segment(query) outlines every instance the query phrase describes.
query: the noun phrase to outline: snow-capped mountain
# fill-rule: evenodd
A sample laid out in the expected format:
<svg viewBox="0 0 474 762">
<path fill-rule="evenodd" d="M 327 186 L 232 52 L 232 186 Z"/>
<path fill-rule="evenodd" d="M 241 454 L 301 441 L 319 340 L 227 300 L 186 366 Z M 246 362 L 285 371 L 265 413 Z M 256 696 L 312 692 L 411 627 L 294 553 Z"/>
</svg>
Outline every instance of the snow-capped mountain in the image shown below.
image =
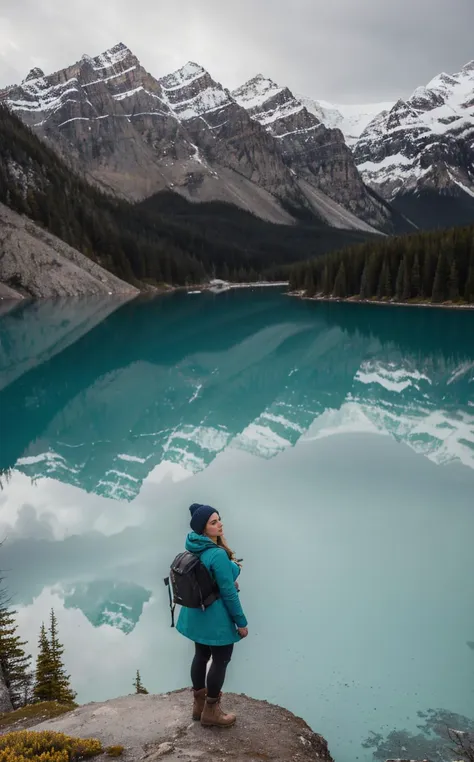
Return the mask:
<svg viewBox="0 0 474 762">
<path fill-rule="evenodd" d="M 323 100 L 315 100 L 299 94 L 298 99 L 304 104 L 308 111 L 316 116 L 329 128 L 341 130 L 348 146 L 353 147 L 362 133 L 374 118 L 384 111 L 389 111 L 394 105 L 394 101 L 357 105 L 347 104 L 349 105 L 333 104 Z"/>
<path fill-rule="evenodd" d="M 105 187 L 133 199 L 142 199 L 160 190 L 171 189 L 197 201 L 222 200 L 237 204 L 272 222 L 292 223 L 289 208 L 309 209 L 334 226 L 369 230 L 366 224 L 393 228 L 389 213 L 371 200 L 364 189 L 353 161 L 340 133 L 332 136 L 320 123 L 313 153 L 319 152 L 318 184 L 308 184 L 307 177 L 299 177 L 297 168 L 288 166 L 288 151 L 282 149 L 282 141 L 249 113 L 230 93 L 199 65 L 191 62 L 175 72 L 158 79 L 147 72 L 129 49 L 121 43 L 96 57 L 85 55 L 77 63 L 47 76 L 39 69 L 32 70 L 20 85 L 7 88 L 0 96 L 39 136 L 46 140 L 78 169 Z M 304 109 L 305 119 L 316 123 L 316 118 Z"/>
<path fill-rule="evenodd" d="M 418 87 L 409 99 L 397 101 L 392 108 L 377 115 L 364 130 L 354 147 L 354 155 L 359 169 L 366 183 L 422 227 L 473 222 L 474 216 L 474 60 L 456 74 L 441 73 L 424 87 Z"/>
<path fill-rule="evenodd" d="M 232 92 L 233 98 L 248 111 L 251 117 L 262 125 L 277 142 L 286 163 L 302 183 L 306 194 L 310 194 L 313 188 L 326 194 L 330 198 L 373 226 L 383 228 L 389 221 L 391 213 L 367 192 L 342 133 L 339 129 L 328 129 L 320 118 L 309 110 L 287 87 L 282 87 L 260 74 Z"/>
<path fill-rule="evenodd" d="M 217 199 L 237 203 L 274 222 L 291 222 L 291 218 L 274 196 L 297 202 L 300 195 L 292 176 L 278 155 L 272 155 L 271 139 L 200 66 L 190 63 L 175 73 L 159 80 L 150 75 L 126 46 L 121 44 L 93 58 L 85 54 L 78 63 L 46 77 L 40 70 L 33 70 L 21 84 L 5 91 L 2 98 L 24 121 L 86 174 L 106 187 L 133 199 L 141 199 L 168 187 L 196 200 Z M 249 150 L 244 154 L 238 144 L 244 141 Z"/>
</svg>

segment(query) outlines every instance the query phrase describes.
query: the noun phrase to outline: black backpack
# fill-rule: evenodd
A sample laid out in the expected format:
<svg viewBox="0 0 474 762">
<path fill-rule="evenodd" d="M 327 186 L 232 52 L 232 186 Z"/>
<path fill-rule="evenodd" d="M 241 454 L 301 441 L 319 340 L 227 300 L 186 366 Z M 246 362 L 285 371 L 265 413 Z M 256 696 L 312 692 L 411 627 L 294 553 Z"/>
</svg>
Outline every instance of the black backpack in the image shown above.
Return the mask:
<svg viewBox="0 0 474 762">
<path fill-rule="evenodd" d="M 200 608 L 204 610 L 220 597 L 218 587 L 207 568 L 200 560 L 198 556 L 188 551 L 184 551 L 176 556 L 170 567 L 170 576 L 164 579 L 164 583 L 168 587 L 171 615 L 171 627 L 174 627 L 174 612 L 177 604 L 189 608 Z"/>
</svg>

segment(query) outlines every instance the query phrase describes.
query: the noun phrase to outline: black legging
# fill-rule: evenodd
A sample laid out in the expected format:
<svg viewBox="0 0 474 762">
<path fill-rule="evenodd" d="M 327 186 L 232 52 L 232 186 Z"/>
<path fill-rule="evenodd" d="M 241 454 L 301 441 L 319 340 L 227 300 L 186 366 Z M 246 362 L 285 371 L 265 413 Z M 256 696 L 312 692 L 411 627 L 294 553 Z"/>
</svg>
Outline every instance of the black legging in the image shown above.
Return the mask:
<svg viewBox="0 0 474 762">
<path fill-rule="evenodd" d="M 227 665 L 230 662 L 233 650 L 233 644 L 221 646 L 211 646 L 195 643 L 195 655 L 192 663 L 191 672 L 192 683 L 195 690 L 200 690 L 206 686 L 206 670 L 208 662 L 212 655 L 212 663 L 207 675 L 207 691 L 209 698 L 218 698 L 223 686 L 225 678 Z"/>
</svg>

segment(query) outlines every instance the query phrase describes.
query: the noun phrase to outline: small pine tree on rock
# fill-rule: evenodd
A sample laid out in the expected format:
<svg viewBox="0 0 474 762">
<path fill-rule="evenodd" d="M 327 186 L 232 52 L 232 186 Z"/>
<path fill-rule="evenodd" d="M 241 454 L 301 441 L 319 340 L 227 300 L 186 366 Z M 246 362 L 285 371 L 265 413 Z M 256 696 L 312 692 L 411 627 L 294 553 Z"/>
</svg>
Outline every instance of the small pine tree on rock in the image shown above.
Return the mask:
<svg viewBox="0 0 474 762">
<path fill-rule="evenodd" d="M 135 692 L 137 694 L 148 694 L 148 690 L 144 687 L 141 681 L 141 678 L 139 670 L 137 670 L 136 677 L 134 682 Z"/>
<path fill-rule="evenodd" d="M 77 694 L 71 689 L 70 682 L 70 676 L 65 673 L 64 665 L 62 660 L 64 648 L 58 639 L 57 621 L 53 608 L 50 615 L 50 627 L 49 631 L 50 641 L 50 650 L 53 669 L 53 700 L 64 704 L 73 703 Z"/>
<path fill-rule="evenodd" d="M 27 688 L 30 678 L 29 670 L 31 658 L 25 651 L 26 642 L 21 640 L 17 632 L 17 625 L 15 620 L 16 612 L 9 609 L 4 590 L 0 592 L 0 662 L 2 674 L 14 709 L 25 705 L 25 694 L 28 695 Z"/>
<path fill-rule="evenodd" d="M 33 697 L 35 701 L 41 702 L 53 700 L 53 684 L 52 682 L 53 668 L 49 641 L 44 623 L 42 623 L 39 638 L 39 642 L 38 653 L 36 661 L 35 680 L 33 688 Z"/>
<path fill-rule="evenodd" d="M 70 685 L 70 678 L 65 671 L 62 659 L 64 651 L 63 645 L 59 642 L 58 635 L 57 620 L 53 609 L 51 610 L 49 636 L 43 622 L 39 638 L 39 647 L 36 665 L 35 682 L 33 690 L 34 699 L 38 701 L 56 701 L 62 704 L 72 704 L 76 696 Z"/>
</svg>

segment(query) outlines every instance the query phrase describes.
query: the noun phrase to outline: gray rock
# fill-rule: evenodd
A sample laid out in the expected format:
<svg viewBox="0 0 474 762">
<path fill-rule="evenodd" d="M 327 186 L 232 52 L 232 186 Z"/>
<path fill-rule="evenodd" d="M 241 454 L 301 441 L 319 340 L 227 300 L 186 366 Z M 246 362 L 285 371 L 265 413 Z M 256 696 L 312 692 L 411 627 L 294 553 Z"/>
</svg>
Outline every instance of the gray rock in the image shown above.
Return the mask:
<svg viewBox="0 0 474 762">
<path fill-rule="evenodd" d="M 226 694 L 224 708 L 235 711 L 238 718 L 236 724 L 228 729 L 206 728 L 191 720 L 192 697 L 189 689 L 162 695 L 137 695 L 120 698 L 100 704 L 87 704 L 70 713 L 36 726 L 32 730 L 51 730 L 82 737 L 97 737 L 105 745 L 124 745 L 127 759 L 154 761 L 163 759 L 167 762 L 191 762 L 213 760 L 239 762 L 255 762 L 265 760 L 276 762 L 332 762 L 326 741 L 311 730 L 304 721 L 283 708 L 242 695 Z"/>
<path fill-rule="evenodd" d="M 7 285 L 3 283 L 0 283 L 0 300 L 23 300 L 24 296 Z"/>
<path fill-rule="evenodd" d="M 13 289 L 19 295 L 37 297 L 75 296 L 95 294 L 139 294 L 138 290 L 113 275 L 81 253 L 47 232 L 27 218 L 0 204 L 0 280 L 7 289 Z"/>
</svg>

